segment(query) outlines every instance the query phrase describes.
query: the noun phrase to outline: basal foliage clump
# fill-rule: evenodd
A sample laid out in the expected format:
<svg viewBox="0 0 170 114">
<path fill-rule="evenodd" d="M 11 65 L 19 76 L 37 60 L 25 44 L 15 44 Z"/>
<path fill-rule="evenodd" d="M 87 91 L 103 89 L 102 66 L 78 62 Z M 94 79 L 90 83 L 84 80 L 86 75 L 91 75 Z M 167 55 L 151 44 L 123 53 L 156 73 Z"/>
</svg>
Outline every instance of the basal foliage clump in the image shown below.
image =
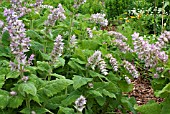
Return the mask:
<svg viewBox="0 0 170 114">
<path fill-rule="evenodd" d="M 144 109 L 149 107 L 154 108 L 163 114 L 166 110 L 169 97 L 169 76 L 168 78 L 169 71 L 168 56 L 169 52 L 165 50 L 169 40 L 170 32 L 168 31 L 163 32 L 154 44 L 149 44 L 149 42 L 141 37 L 139 37 L 139 33 L 134 33 L 131 38 L 126 38 L 123 34 L 113 31 L 108 32 L 100 30 L 102 26 L 107 26 L 108 22 L 103 13 L 99 13 L 88 15 L 77 14 L 77 9 L 86 3 L 86 0 L 75 1 L 73 5 L 73 11 L 71 11 L 63 4 L 54 4 L 50 5 L 44 4 L 43 0 L 36 0 L 36 2 L 30 2 L 26 3 L 18 0 L 11 0 L 10 4 L 5 2 L 0 6 L 0 10 L 4 13 L 0 13 L 1 20 L 0 21 L 0 105 L 0 113 L 5 113 L 15 114 L 19 113 L 30 114 L 43 114 L 47 113 L 54 114 L 71 114 L 80 113 L 87 114 L 110 113 L 115 113 L 116 108 L 120 110 L 124 113 L 130 111 L 134 114 L 144 111 Z M 153 79 L 152 83 L 155 87 L 155 94 L 165 98 L 165 102 L 161 104 L 153 103 L 138 107 L 134 104 L 136 104 L 135 98 L 129 98 L 122 93 L 129 92 L 134 88 L 130 81 L 142 76 L 139 69 L 144 69 L 145 72 L 150 72 L 149 76 Z M 131 44 L 126 42 L 132 40 Z M 149 114 L 147 110 L 145 114 Z"/>
</svg>

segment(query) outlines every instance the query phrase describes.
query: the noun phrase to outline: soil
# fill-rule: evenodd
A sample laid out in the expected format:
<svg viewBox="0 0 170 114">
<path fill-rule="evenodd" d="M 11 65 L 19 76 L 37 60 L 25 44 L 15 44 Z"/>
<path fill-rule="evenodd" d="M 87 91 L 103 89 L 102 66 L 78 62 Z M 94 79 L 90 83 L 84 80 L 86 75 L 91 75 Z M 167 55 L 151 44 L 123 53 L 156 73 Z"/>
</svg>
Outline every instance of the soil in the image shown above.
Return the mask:
<svg viewBox="0 0 170 114">
<path fill-rule="evenodd" d="M 132 81 L 132 82 L 134 86 L 133 91 L 129 93 L 128 94 L 129 97 L 135 97 L 136 100 L 138 105 L 141 105 L 146 104 L 149 100 L 153 100 L 159 103 L 163 101 L 163 100 L 162 98 L 158 98 L 154 96 L 154 92 L 149 81 L 150 80 L 148 80 L 144 78 L 144 79 L 140 77 L 140 78 L 137 79 Z"/>
<path fill-rule="evenodd" d="M 129 96 L 127 97 L 135 97 L 136 100 L 138 105 L 140 105 L 138 106 L 146 104 L 149 100 L 153 100 L 157 102 L 158 103 L 164 102 L 162 101 L 165 99 L 161 98 L 158 98 L 154 96 L 154 92 L 151 86 L 151 85 L 150 81 L 144 78 L 139 77 L 138 79 L 132 80 L 132 85 L 133 83 L 134 87 L 132 91 L 128 93 L 123 93 Z M 123 114 L 120 110 L 116 110 L 115 113 L 118 114 Z M 127 114 L 134 114 L 131 112 L 127 112 Z M 139 112 L 138 114 L 140 114 Z"/>
</svg>

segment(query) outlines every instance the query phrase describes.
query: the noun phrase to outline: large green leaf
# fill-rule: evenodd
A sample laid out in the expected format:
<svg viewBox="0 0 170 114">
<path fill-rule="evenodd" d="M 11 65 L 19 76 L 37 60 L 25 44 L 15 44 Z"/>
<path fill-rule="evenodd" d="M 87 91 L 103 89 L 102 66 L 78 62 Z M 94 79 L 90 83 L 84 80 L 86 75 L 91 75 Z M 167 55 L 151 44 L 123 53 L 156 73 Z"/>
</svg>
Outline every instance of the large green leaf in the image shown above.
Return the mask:
<svg viewBox="0 0 170 114">
<path fill-rule="evenodd" d="M 71 105 L 74 101 L 75 103 L 75 101 L 79 96 L 80 98 L 81 93 L 80 92 L 76 90 L 76 91 L 71 92 L 68 97 L 64 100 L 62 101 L 62 105 L 66 106 Z"/>
<path fill-rule="evenodd" d="M 37 88 L 35 87 L 34 83 L 30 82 L 25 82 L 27 83 L 21 83 L 18 88 L 18 89 L 23 96 L 25 96 L 25 93 L 30 94 L 34 96 L 36 96 L 37 92 Z"/>
<path fill-rule="evenodd" d="M 115 94 L 110 92 L 105 89 L 103 89 L 103 94 L 110 97 L 111 98 L 116 98 Z"/>
<path fill-rule="evenodd" d="M 155 95 L 158 97 L 167 97 L 170 93 L 170 83 L 168 83 L 161 91 L 155 92 Z"/>
<path fill-rule="evenodd" d="M 80 45 L 82 49 L 84 49 L 97 50 L 99 47 L 99 45 L 97 41 L 89 40 L 82 40 Z"/>
<path fill-rule="evenodd" d="M 99 97 L 97 96 L 103 97 L 101 93 L 99 91 L 93 90 L 88 90 L 88 93 L 94 96 L 96 96 Z"/>
<path fill-rule="evenodd" d="M 43 53 L 39 50 L 40 53 L 44 61 L 45 60 L 51 60 L 51 56 L 49 54 Z"/>
<path fill-rule="evenodd" d="M 11 48 L 0 45 L 0 58 L 1 56 L 4 57 L 10 57 L 11 53 L 10 55 L 10 49 Z"/>
<path fill-rule="evenodd" d="M 95 97 L 95 99 L 100 106 L 103 106 L 106 100 L 106 98 L 104 97 Z"/>
<path fill-rule="evenodd" d="M 40 43 L 33 40 L 31 40 L 31 49 L 35 51 L 39 51 L 39 50 L 43 51 L 44 49 L 43 45 Z"/>
<path fill-rule="evenodd" d="M 8 31 L 5 31 L 2 35 L 2 44 L 6 46 L 8 46 L 10 43 L 10 36 Z"/>
<path fill-rule="evenodd" d="M 9 93 L 8 92 L 4 90 L 0 90 L 0 108 L 2 109 L 6 107 L 8 103 L 9 99 Z"/>
<path fill-rule="evenodd" d="M 163 106 L 160 114 L 170 114 L 170 107 L 169 109 L 170 103 L 170 94 L 169 97 L 168 96 L 162 104 Z"/>
<path fill-rule="evenodd" d="M 6 79 L 13 78 L 18 78 L 20 74 L 19 72 L 15 71 L 11 71 L 7 74 Z"/>
<path fill-rule="evenodd" d="M 80 65 L 76 62 L 72 60 L 71 59 L 68 63 L 69 66 L 76 71 L 81 70 L 85 70 L 85 68 Z"/>
<path fill-rule="evenodd" d="M 84 85 L 93 80 L 92 78 L 87 78 L 80 76 L 74 75 L 73 80 L 74 84 L 73 82 L 73 88 L 76 89 L 77 89 Z"/>
<path fill-rule="evenodd" d="M 59 110 L 57 114 L 75 114 L 74 109 L 71 108 L 63 107 L 60 106 Z"/>
<path fill-rule="evenodd" d="M 10 97 L 8 107 L 15 108 L 17 108 L 22 105 L 23 101 L 23 98 L 21 96 L 15 95 L 17 96 L 12 96 Z"/>
<path fill-rule="evenodd" d="M 61 102 L 66 99 L 67 95 L 63 95 L 59 96 L 55 96 L 48 100 L 48 101 L 45 107 L 47 107 L 49 109 L 55 109 L 59 107 L 60 106 L 62 106 Z"/>
<path fill-rule="evenodd" d="M 58 93 L 59 92 L 60 92 L 66 88 L 68 88 L 66 87 L 74 83 L 72 82 L 74 81 L 67 79 L 58 79 L 56 80 L 51 81 L 48 83 L 47 84 L 43 89 L 44 93 L 48 96 L 51 97 L 49 96 L 53 96 L 53 95 Z"/>
<path fill-rule="evenodd" d="M 29 36 L 31 39 L 38 40 L 36 39 L 42 40 L 42 38 L 37 32 L 32 30 L 28 30 L 26 33 L 28 37 Z"/>
<path fill-rule="evenodd" d="M 2 87 L 5 82 L 5 75 L 0 75 L 0 88 L 2 88 Z"/>
<path fill-rule="evenodd" d="M 56 62 L 55 62 L 53 66 L 55 67 L 53 68 L 57 68 L 62 66 L 62 68 L 65 64 L 65 59 L 64 59 L 60 57 L 61 58 L 58 58 Z"/>
<path fill-rule="evenodd" d="M 42 61 L 37 61 L 37 68 L 42 71 L 51 72 L 52 71 L 51 67 L 48 62 Z"/>
<path fill-rule="evenodd" d="M 33 111 L 37 114 L 46 114 L 48 112 L 51 114 L 52 114 L 52 112 L 45 108 L 37 107 L 32 107 L 34 108 L 30 110 L 29 108 L 25 108 L 20 111 L 20 113 L 27 114 L 32 114 L 33 112 Z"/>
<path fill-rule="evenodd" d="M 156 103 L 150 103 L 152 104 L 148 104 L 140 106 L 135 107 L 137 111 L 138 111 L 142 114 L 160 114 L 161 112 L 161 105 Z"/>
</svg>

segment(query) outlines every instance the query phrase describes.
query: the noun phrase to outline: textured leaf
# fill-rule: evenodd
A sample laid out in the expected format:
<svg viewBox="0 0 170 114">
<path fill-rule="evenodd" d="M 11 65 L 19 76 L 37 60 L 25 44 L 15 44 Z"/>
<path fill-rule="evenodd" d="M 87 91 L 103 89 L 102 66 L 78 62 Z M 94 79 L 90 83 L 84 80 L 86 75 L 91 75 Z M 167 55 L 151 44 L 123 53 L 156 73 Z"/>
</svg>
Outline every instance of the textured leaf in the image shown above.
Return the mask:
<svg viewBox="0 0 170 114">
<path fill-rule="evenodd" d="M 1 46 L 0 44 L 0 58 L 1 56 L 4 57 L 10 57 L 10 49 L 7 47 Z"/>
<path fill-rule="evenodd" d="M 48 100 L 48 102 L 45 107 L 49 109 L 55 109 L 59 107 L 60 106 L 61 106 L 62 99 L 63 100 L 65 100 L 67 96 L 68 95 L 62 95 L 60 96 L 55 96 Z"/>
<path fill-rule="evenodd" d="M 47 54 L 43 53 L 40 51 L 39 51 L 41 55 L 44 60 L 51 60 L 51 56 Z"/>
<path fill-rule="evenodd" d="M 110 81 L 106 78 L 108 77 L 105 77 L 105 76 L 91 70 L 89 70 L 89 73 L 91 77 L 96 77 L 103 78 L 108 81 Z"/>
<path fill-rule="evenodd" d="M 132 111 L 133 114 L 137 114 L 137 113 L 134 108 L 134 106 L 136 103 L 136 101 L 134 97 L 130 98 L 124 97 L 123 96 L 121 100 L 123 107 L 124 107 L 129 110 Z"/>
<path fill-rule="evenodd" d="M 92 78 L 85 78 L 80 76 L 74 75 L 73 80 L 74 84 L 73 82 L 73 88 L 75 89 L 79 88 L 84 85 L 93 80 Z"/>
<path fill-rule="evenodd" d="M 60 106 L 59 110 L 57 114 L 75 114 L 74 109 L 71 108 L 63 107 Z"/>
<path fill-rule="evenodd" d="M 17 95 L 18 96 L 12 96 L 10 97 L 8 107 L 15 108 L 17 108 L 22 105 L 23 99 L 23 98 Z"/>
<path fill-rule="evenodd" d="M 69 96 L 64 100 L 62 101 L 62 105 L 66 106 L 71 105 L 74 101 L 75 103 L 75 101 L 79 96 L 80 98 L 81 93 L 78 91 L 74 91 L 72 92 L 71 92 Z"/>
<path fill-rule="evenodd" d="M 68 63 L 69 66 L 76 71 L 81 70 L 85 70 L 84 67 L 83 67 L 76 62 L 72 60 L 71 59 Z"/>
<path fill-rule="evenodd" d="M 89 90 L 88 93 L 94 95 L 94 96 L 98 96 L 103 97 L 101 93 L 99 91 L 93 90 Z"/>
<path fill-rule="evenodd" d="M 100 47 L 99 46 L 98 42 L 90 40 L 82 40 L 80 45 L 82 49 L 96 50 Z"/>
<path fill-rule="evenodd" d="M 37 93 L 37 90 L 36 87 L 34 86 L 34 83 L 31 83 L 31 82 L 26 82 L 26 83 L 23 83 L 19 85 L 18 89 L 20 92 L 24 97 L 25 93 L 33 95 L 33 96 L 36 96 Z M 24 93 L 24 92 L 26 92 Z"/>
<path fill-rule="evenodd" d="M 3 45 L 8 46 L 10 43 L 10 39 L 9 41 L 10 36 L 8 31 L 5 31 L 2 35 L 2 41 Z"/>
<path fill-rule="evenodd" d="M 39 70 L 44 71 L 51 72 L 52 70 L 48 62 L 44 62 L 43 60 L 43 62 L 39 61 L 37 61 L 37 66 Z"/>
<path fill-rule="evenodd" d="M 0 75 L 0 88 L 2 88 L 2 87 L 5 82 L 5 75 Z"/>
<path fill-rule="evenodd" d="M 95 98 L 97 102 L 100 106 L 103 106 L 106 100 L 106 98 L 104 97 L 97 97 Z"/>
<path fill-rule="evenodd" d="M 18 73 L 20 72 L 15 71 L 11 71 L 7 74 L 6 79 L 13 78 L 18 78 L 20 74 Z"/>
<path fill-rule="evenodd" d="M 137 111 L 138 111 L 142 114 L 160 114 L 161 110 L 161 105 L 156 103 L 150 103 L 152 104 L 141 105 L 143 106 L 138 106 L 136 107 Z"/>
<path fill-rule="evenodd" d="M 61 58 L 58 58 L 54 65 L 54 68 L 58 68 L 58 67 L 66 65 L 65 64 L 65 59 Z"/>
<path fill-rule="evenodd" d="M 41 36 L 36 32 L 32 30 L 28 30 L 26 33 L 28 37 L 29 36 L 31 39 L 36 39 L 34 40 L 38 39 L 41 39 Z"/>
<path fill-rule="evenodd" d="M 51 74 L 50 75 L 55 77 L 59 79 L 65 79 L 65 76 L 60 75 L 55 73 Z"/>
<path fill-rule="evenodd" d="M 169 97 L 165 99 L 166 100 L 162 103 L 163 105 L 163 106 L 160 114 L 170 114 L 170 107 L 169 109 L 170 103 L 170 94 Z"/>
<path fill-rule="evenodd" d="M 1 90 L 0 91 L 0 108 L 2 109 L 6 107 L 8 103 L 9 99 L 9 93 L 7 91 Z"/>
<path fill-rule="evenodd" d="M 86 62 L 81 60 L 77 58 L 72 58 L 70 59 L 80 64 L 86 64 Z"/>
<path fill-rule="evenodd" d="M 161 97 L 159 96 L 163 97 L 167 97 L 170 93 L 170 83 L 168 83 L 162 90 L 157 92 L 156 95 L 157 97 Z"/>
<path fill-rule="evenodd" d="M 35 107 L 31 110 L 28 108 L 24 108 L 24 109 L 20 111 L 20 113 L 27 114 L 33 114 L 31 112 L 33 111 L 37 114 L 47 114 L 45 113 L 50 112 L 48 109 L 39 107 Z"/>
<path fill-rule="evenodd" d="M 103 90 L 103 94 L 110 97 L 111 98 L 116 98 L 115 94 L 108 91 L 104 89 Z"/>
<path fill-rule="evenodd" d="M 39 50 L 43 51 L 44 48 L 42 44 L 38 42 L 31 40 L 31 49 L 35 51 L 39 51 Z"/>
<path fill-rule="evenodd" d="M 48 83 L 47 84 L 44 88 L 44 92 L 47 96 L 51 97 L 49 96 L 53 96 L 53 95 L 58 93 L 59 92 L 60 92 L 66 88 L 68 88 L 66 87 L 74 83 L 72 82 L 74 81 L 67 79 L 57 79 L 59 80 L 55 80 L 51 81 Z"/>
</svg>

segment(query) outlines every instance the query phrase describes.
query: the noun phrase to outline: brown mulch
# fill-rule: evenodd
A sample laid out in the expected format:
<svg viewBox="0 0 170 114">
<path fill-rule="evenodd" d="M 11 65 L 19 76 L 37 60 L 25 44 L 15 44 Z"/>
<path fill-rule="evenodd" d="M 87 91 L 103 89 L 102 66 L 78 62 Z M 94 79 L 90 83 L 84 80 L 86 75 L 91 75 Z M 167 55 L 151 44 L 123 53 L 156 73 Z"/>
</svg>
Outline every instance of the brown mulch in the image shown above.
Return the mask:
<svg viewBox="0 0 170 114">
<path fill-rule="evenodd" d="M 128 95 L 128 97 L 135 97 L 136 100 L 138 105 L 140 105 L 138 106 L 146 104 L 149 100 L 153 100 L 157 102 L 158 103 L 164 102 L 162 101 L 165 99 L 161 98 L 158 98 L 154 96 L 154 92 L 151 86 L 151 83 L 145 78 L 138 77 L 140 78 L 133 80 L 132 79 L 132 83 L 134 86 L 133 91 L 128 93 L 122 93 Z M 118 109 L 114 111 L 116 112 L 114 113 L 119 114 L 124 114 Z M 127 114 L 134 114 L 131 112 L 127 112 Z M 139 112 L 138 114 L 140 114 Z"/>
<path fill-rule="evenodd" d="M 141 105 L 146 104 L 149 100 L 153 100 L 159 103 L 163 101 L 163 100 L 162 98 L 158 98 L 154 96 L 154 92 L 149 81 L 150 80 L 145 79 L 147 78 L 142 79 L 141 77 L 137 79 L 132 81 L 132 82 L 134 86 L 133 91 L 129 93 L 128 94 L 129 97 L 135 97 L 136 100 L 138 105 Z"/>
</svg>

